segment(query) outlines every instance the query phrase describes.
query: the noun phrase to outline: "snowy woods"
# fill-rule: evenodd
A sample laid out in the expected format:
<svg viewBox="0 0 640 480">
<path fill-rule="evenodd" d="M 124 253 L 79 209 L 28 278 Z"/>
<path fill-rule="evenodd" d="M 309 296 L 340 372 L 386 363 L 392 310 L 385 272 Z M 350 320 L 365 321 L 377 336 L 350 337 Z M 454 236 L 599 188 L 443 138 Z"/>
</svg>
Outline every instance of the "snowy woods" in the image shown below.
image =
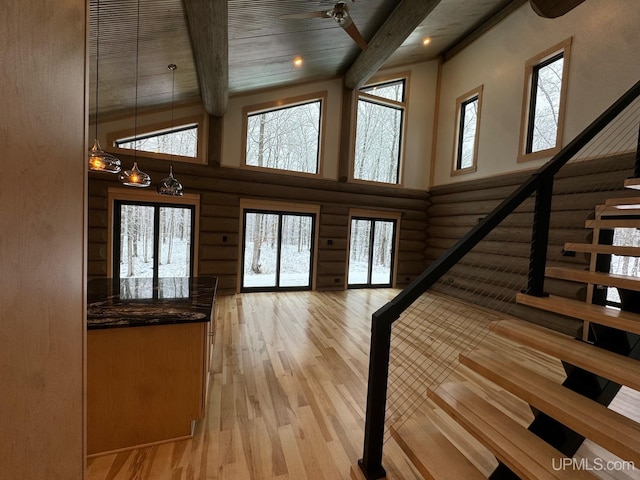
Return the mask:
<svg viewBox="0 0 640 480">
<path fill-rule="evenodd" d="M 191 254 L 192 212 L 191 208 L 142 205 L 123 202 L 120 206 L 120 277 L 149 278 L 154 277 L 154 256 L 158 255 L 157 276 L 161 278 L 166 277 L 188 277 L 191 273 Z M 158 228 L 158 239 L 155 238 L 155 228 Z M 155 226 L 156 219 L 159 224 Z"/>
<path fill-rule="evenodd" d="M 254 166 L 309 173 L 318 173 L 318 163 L 321 102 L 319 101 L 249 115 L 247 121 L 246 164 Z"/>
</svg>

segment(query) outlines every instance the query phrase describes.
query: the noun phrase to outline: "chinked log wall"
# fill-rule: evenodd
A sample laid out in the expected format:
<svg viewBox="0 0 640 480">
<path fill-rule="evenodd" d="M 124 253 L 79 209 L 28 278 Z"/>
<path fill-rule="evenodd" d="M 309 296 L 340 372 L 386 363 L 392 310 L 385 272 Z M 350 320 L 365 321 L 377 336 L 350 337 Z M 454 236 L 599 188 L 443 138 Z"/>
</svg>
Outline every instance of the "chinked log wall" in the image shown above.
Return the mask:
<svg viewBox="0 0 640 480">
<path fill-rule="evenodd" d="M 547 265 L 589 267 L 589 256 L 577 253 L 575 257 L 562 256 L 564 242 L 592 242 L 584 223 L 594 212 L 594 207 L 607 199 L 629 196 L 640 196 L 638 192 L 623 189 L 624 180 L 633 175 L 634 154 L 567 164 L 557 175 L 554 184 Z M 481 295 L 497 295 L 493 280 L 497 275 L 515 286 L 513 296 L 527 284 L 526 274 L 529 261 L 532 215 L 535 201 L 533 197 L 525 202 L 444 277 L 441 289 L 462 299 L 483 304 Z M 434 260 L 494 208 L 532 174 L 528 171 L 504 175 L 490 178 L 435 187 L 430 190 L 429 224 L 425 254 L 428 263 Z M 513 305 L 513 298 L 506 298 L 497 305 L 492 301 L 492 307 L 504 310 L 528 320 L 571 333 L 581 324 L 519 305 Z M 544 289 L 550 293 L 583 301 L 587 290 L 579 284 L 558 280 L 546 280 Z M 495 265 L 500 263 L 504 256 L 510 256 L 509 270 L 501 272 L 495 270 Z M 444 288 L 444 284 L 454 285 L 461 289 Z"/>
<path fill-rule="evenodd" d="M 240 198 L 320 205 L 318 258 L 315 288 L 319 290 L 338 290 L 344 288 L 346 276 L 349 226 L 349 208 L 401 212 L 397 274 L 397 286 L 402 288 L 425 269 L 424 248 L 426 237 L 428 194 L 423 191 L 361 184 L 341 183 L 336 181 L 232 168 L 180 164 L 175 167 L 175 174 L 188 192 L 200 194 L 200 220 L 198 274 L 203 275 L 215 275 L 219 277 L 219 294 L 235 293 L 240 265 L 239 258 Z M 118 187 L 117 176 L 89 173 L 89 213 L 88 276 L 103 276 L 107 275 L 108 187 Z M 166 176 L 169 167 L 137 157 L 138 165 L 156 181 Z M 120 156 L 124 165 L 131 165 L 133 157 Z"/>
</svg>

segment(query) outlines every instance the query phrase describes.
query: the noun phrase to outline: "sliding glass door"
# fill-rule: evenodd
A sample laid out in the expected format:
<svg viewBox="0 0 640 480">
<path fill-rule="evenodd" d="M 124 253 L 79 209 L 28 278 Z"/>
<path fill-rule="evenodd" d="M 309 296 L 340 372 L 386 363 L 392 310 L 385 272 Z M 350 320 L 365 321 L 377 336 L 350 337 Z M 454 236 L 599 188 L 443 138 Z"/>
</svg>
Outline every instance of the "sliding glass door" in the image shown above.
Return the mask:
<svg viewBox="0 0 640 480">
<path fill-rule="evenodd" d="M 285 289 L 305 290 L 311 288 L 312 274 L 315 220 L 315 215 L 311 214 L 252 210 L 244 210 L 243 222 L 242 291 L 269 291 Z"/>
<path fill-rule="evenodd" d="M 348 283 L 349 288 L 366 287 L 391 287 L 393 278 L 393 269 L 396 228 L 396 220 L 356 217 L 352 217 L 351 224 L 349 260 Z"/>
</svg>

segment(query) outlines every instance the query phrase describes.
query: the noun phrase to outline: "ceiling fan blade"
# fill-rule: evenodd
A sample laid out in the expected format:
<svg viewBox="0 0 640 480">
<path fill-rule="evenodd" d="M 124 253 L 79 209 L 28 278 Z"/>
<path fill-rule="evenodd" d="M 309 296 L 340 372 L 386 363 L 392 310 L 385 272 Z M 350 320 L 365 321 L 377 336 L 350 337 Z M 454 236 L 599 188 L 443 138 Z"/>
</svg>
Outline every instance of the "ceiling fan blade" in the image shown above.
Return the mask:
<svg viewBox="0 0 640 480">
<path fill-rule="evenodd" d="M 345 21 L 340 24 L 340 25 L 351 37 L 358 45 L 363 51 L 367 49 L 368 45 L 361 35 L 355 24 L 353 22 L 349 16 Z"/>
<path fill-rule="evenodd" d="M 328 11 L 319 11 L 299 13 L 293 14 L 289 14 L 281 16 L 280 18 L 285 19 L 299 19 L 314 18 L 318 18 L 323 17 L 330 18 L 330 10 Z"/>
</svg>

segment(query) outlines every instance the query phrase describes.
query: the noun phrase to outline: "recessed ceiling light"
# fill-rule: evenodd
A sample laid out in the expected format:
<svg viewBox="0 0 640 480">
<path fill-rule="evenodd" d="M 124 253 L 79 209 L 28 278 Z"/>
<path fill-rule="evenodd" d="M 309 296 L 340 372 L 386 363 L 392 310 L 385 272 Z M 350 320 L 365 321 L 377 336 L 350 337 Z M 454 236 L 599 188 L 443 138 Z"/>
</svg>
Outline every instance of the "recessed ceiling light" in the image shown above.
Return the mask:
<svg viewBox="0 0 640 480">
<path fill-rule="evenodd" d="M 422 42 L 424 46 L 426 46 L 430 44 L 431 42 L 431 38 L 429 37 L 425 37 Z"/>
<path fill-rule="evenodd" d="M 303 60 L 300 56 L 294 58 L 293 62 L 296 67 L 298 67 L 302 66 L 303 62 Z"/>
</svg>

